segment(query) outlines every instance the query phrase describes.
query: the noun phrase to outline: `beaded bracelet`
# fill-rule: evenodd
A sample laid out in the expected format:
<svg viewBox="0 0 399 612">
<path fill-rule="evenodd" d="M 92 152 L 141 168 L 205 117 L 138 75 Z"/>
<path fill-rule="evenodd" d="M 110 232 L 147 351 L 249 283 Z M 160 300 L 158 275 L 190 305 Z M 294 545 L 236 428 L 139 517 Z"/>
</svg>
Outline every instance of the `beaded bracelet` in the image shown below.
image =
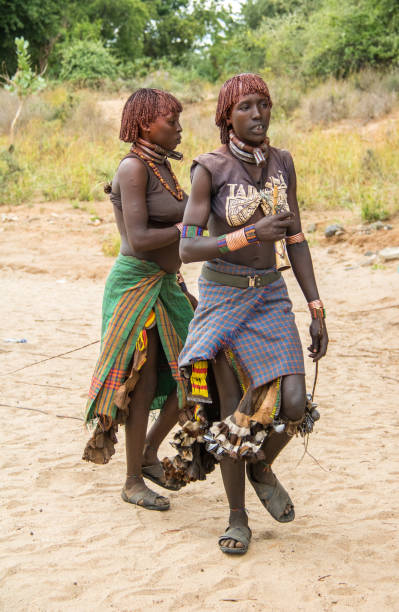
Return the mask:
<svg viewBox="0 0 399 612">
<path fill-rule="evenodd" d="M 181 223 L 176 223 L 175 226 L 178 230 L 181 235 L 184 225 L 183 227 L 183 223 L 179 222 Z"/>
<path fill-rule="evenodd" d="M 200 236 L 204 234 L 204 228 L 194 225 L 182 225 L 181 237 L 184 238 L 192 238 L 198 236 Z"/>
<path fill-rule="evenodd" d="M 255 226 L 251 225 L 231 233 L 223 235 L 218 238 L 218 248 L 221 253 L 225 253 L 241 249 L 250 244 L 257 243 L 258 241 L 256 234 Z"/>
<path fill-rule="evenodd" d="M 314 300 L 310 302 L 309 301 L 308 305 L 312 318 L 315 319 L 319 318 L 324 319 L 326 318 L 326 312 L 323 304 L 321 300 Z"/>
<path fill-rule="evenodd" d="M 306 240 L 305 236 L 303 232 L 301 232 L 294 235 L 288 236 L 286 236 L 285 240 L 287 245 L 295 244 L 296 243 L 300 243 L 306 241 Z"/>
</svg>

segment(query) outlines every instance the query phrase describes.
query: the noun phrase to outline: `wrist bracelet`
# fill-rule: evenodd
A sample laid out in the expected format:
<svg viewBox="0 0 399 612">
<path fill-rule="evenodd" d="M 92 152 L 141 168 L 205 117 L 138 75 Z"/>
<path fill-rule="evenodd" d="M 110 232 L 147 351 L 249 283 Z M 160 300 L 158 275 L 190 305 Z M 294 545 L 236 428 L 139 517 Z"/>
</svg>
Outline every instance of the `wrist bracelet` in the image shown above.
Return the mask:
<svg viewBox="0 0 399 612">
<path fill-rule="evenodd" d="M 255 225 L 249 225 L 251 226 L 247 226 L 243 227 L 248 244 L 258 243 L 259 242 L 257 238 L 256 232 Z"/>
<path fill-rule="evenodd" d="M 296 243 L 300 243 L 306 241 L 306 240 L 305 236 L 303 232 L 301 232 L 294 235 L 288 236 L 286 236 L 285 240 L 287 245 L 295 244 Z"/>
<path fill-rule="evenodd" d="M 321 300 L 317 299 L 319 300 L 314 300 L 308 303 L 308 305 L 312 318 L 317 319 L 315 318 L 320 318 L 325 319 L 326 317 L 326 312 L 323 304 Z"/>
<path fill-rule="evenodd" d="M 175 226 L 178 230 L 181 235 L 183 228 L 183 223 L 176 223 Z"/>
<path fill-rule="evenodd" d="M 241 249 L 250 244 L 257 243 L 258 241 L 256 234 L 255 225 L 250 225 L 231 233 L 223 235 L 218 238 L 218 248 L 221 253 L 225 253 Z"/>
<path fill-rule="evenodd" d="M 182 227 L 181 236 L 183 238 L 192 238 L 194 237 L 203 235 L 205 230 L 202 227 L 194 225 L 183 225 L 182 223 Z"/>
</svg>

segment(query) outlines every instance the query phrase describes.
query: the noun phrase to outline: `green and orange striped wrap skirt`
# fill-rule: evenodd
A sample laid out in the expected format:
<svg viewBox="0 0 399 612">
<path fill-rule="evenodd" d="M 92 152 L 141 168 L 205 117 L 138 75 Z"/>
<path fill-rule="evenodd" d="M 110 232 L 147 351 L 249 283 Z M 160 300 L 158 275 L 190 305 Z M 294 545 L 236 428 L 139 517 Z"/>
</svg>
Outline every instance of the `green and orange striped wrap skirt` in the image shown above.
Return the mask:
<svg viewBox="0 0 399 612">
<path fill-rule="evenodd" d="M 86 423 L 98 417 L 112 421 L 116 418 L 117 408 L 114 402 L 114 395 L 128 377 L 137 341 L 151 312 L 155 313 L 156 323 L 162 347 L 156 392 L 151 409 L 160 409 L 171 392 L 176 388 L 179 403 L 179 407 L 183 407 L 186 399 L 186 382 L 179 373 L 177 361 L 187 335 L 189 323 L 193 316 L 193 309 L 187 297 L 182 291 L 176 280 L 176 274 L 168 274 L 153 262 L 119 254 L 106 282 L 103 301 L 101 350 L 92 379 L 86 409 Z"/>
</svg>

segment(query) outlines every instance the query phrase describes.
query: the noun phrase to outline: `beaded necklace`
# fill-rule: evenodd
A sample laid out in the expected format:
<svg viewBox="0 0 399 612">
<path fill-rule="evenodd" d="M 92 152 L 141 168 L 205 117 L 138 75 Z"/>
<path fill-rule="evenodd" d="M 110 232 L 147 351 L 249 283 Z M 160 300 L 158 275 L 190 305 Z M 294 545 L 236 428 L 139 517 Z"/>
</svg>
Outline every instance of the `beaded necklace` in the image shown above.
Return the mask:
<svg viewBox="0 0 399 612">
<path fill-rule="evenodd" d="M 131 152 L 138 156 L 141 160 L 149 166 L 154 173 L 157 178 L 165 189 L 169 191 L 177 200 L 182 201 L 184 197 L 183 190 L 182 190 L 174 173 L 169 164 L 168 163 L 168 168 L 171 174 L 173 180 L 175 184 L 176 191 L 173 190 L 165 179 L 161 175 L 155 163 L 138 150 L 136 147 L 132 147 Z"/>
</svg>

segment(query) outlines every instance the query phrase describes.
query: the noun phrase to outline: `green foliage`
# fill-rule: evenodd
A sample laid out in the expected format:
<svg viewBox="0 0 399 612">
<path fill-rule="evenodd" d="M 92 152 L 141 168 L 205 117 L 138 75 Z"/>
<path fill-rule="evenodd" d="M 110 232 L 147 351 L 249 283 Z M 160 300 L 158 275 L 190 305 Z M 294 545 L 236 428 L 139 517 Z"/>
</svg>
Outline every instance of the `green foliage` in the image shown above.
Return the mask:
<svg viewBox="0 0 399 612">
<path fill-rule="evenodd" d="M 371 66 L 388 64 L 399 59 L 399 29 L 398 6 L 388 0 L 325 0 L 324 5 L 309 18 L 304 39 L 305 43 L 302 67 L 305 73 L 318 76 L 324 76 L 331 74 L 338 76 L 345 76 L 367 65 Z"/>
<path fill-rule="evenodd" d="M 15 37 L 22 37 L 30 42 L 33 65 L 39 65 L 41 71 L 44 68 L 56 42 L 59 38 L 61 29 L 65 22 L 70 2 L 66 4 L 53 0 L 0 0 L 0 56 L 1 64 L 5 64 L 8 73 L 14 73 L 17 68 L 17 61 L 14 42 Z"/>
<path fill-rule="evenodd" d="M 242 12 L 245 22 L 250 29 L 255 30 L 259 27 L 264 19 L 268 19 L 290 14 L 300 10 L 305 16 L 320 4 L 320 0 L 248 0 L 243 5 Z"/>
<path fill-rule="evenodd" d="M 389 66 L 399 62 L 399 5 L 388 0 L 249 0 L 242 6 L 242 15 L 245 25 L 233 31 L 227 40 L 216 41 L 211 49 L 214 71 L 222 75 L 240 70 L 269 71 L 275 75 L 301 76 L 309 83 L 315 78 L 324 78 L 330 75 L 341 77 L 351 74 L 367 66 Z"/>
<path fill-rule="evenodd" d="M 79 42 L 102 45 L 117 62 L 126 78 L 139 77 L 172 64 L 196 72 L 197 77 L 214 81 L 242 70 L 268 72 L 278 75 L 300 76 L 308 82 L 333 75 L 341 78 L 367 66 L 384 66 L 397 65 L 399 61 L 399 4 L 390 0 L 248 0 L 242 3 L 240 16 L 232 15 L 221 0 L 88 0 L 83 3 L 76 0 L 69 0 L 62 5 L 56 0 L 0 0 L 0 61 L 5 61 L 10 73 L 17 69 L 13 41 L 16 35 L 30 40 L 33 62 L 42 68 L 48 63 L 50 76 L 63 78 L 68 71 L 63 58 L 67 50 Z M 96 65 L 95 74 L 105 72 Z"/>
<path fill-rule="evenodd" d="M 73 44 L 64 47 L 62 54 L 62 59 L 60 76 L 61 80 L 71 81 L 77 84 L 83 85 L 88 84 L 97 84 L 102 80 L 108 78 L 112 80 L 118 76 L 118 69 L 116 60 L 104 46 L 100 41 L 88 40 L 84 41 L 76 40 Z"/>
<path fill-rule="evenodd" d="M 85 12 L 84 18 L 90 23 L 97 22 L 100 26 L 99 31 L 100 39 L 107 48 L 121 61 L 132 61 L 142 56 L 143 52 L 143 36 L 145 27 L 151 17 L 151 6 L 152 2 L 147 2 L 140 0 L 114 0 L 111 2 L 108 0 L 92 0 L 84 5 L 81 10 Z"/>
<path fill-rule="evenodd" d="M 225 34 L 232 21 L 220 0 L 213 0 L 206 2 L 199 0 L 156 0 L 151 3 L 152 9 L 151 18 L 146 25 L 144 33 L 144 57 L 155 59 L 167 58 L 177 64 L 187 63 L 186 56 L 193 51 L 199 52 L 197 58 L 200 62 L 202 53 L 207 47 L 203 39 L 207 37 L 211 43 L 220 36 Z M 190 55 L 190 59 L 194 60 L 194 56 Z"/>
<path fill-rule="evenodd" d="M 369 223 L 381 220 L 382 221 L 389 219 L 389 214 L 383 203 L 378 200 L 378 195 L 375 191 L 373 192 L 364 194 L 361 204 L 361 216 L 363 220 Z"/>
<path fill-rule="evenodd" d="M 5 83 L 5 89 L 17 95 L 21 99 L 26 97 L 44 88 L 45 86 L 45 81 L 43 77 L 32 70 L 31 65 L 31 60 L 29 50 L 29 42 L 20 37 L 15 39 L 16 50 L 17 54 L 17 70 L 13 77 L 9 78 L 5 76 L 1 77 Z"/>
</svg>

